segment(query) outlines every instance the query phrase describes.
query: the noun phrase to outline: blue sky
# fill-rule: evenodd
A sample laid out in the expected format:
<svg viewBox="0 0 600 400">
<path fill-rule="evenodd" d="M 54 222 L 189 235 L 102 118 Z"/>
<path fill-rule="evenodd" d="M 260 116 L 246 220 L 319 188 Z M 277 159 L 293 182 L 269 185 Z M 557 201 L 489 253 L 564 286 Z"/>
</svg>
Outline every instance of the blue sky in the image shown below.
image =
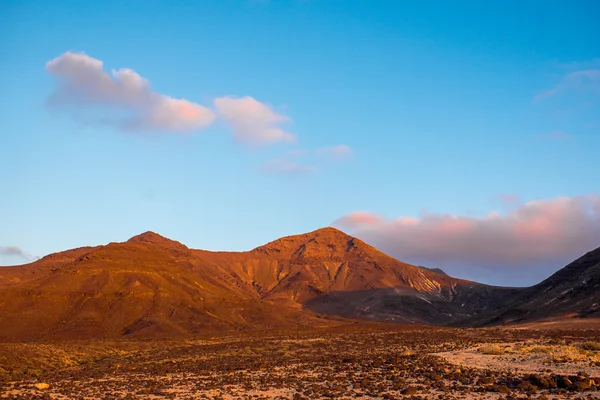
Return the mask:
<svg viewBox="0 0 600 400">
<path fill-rule="evenodd" d="M 600 187 L 598 183 L 600 136 L 600 5 L 594 1 L 417 2 L 389 1 L 115 1 L 93 2 L 4 1 L 0 6 L 0 110 L 0 171 L 3 175 L 0 202 L 0 265 L 17 264 L 58 250 L 123 240 L 149 229 L 195 248 L 247 250 L 281 236 L 308 231 L 333 224 L 406 261 L 444 268 L 454 275 L 499 284 L 532 284 L 586 251 L 600 245 Z M 455 223 L 465 225 L 457 231 L 446 227 Z M 467 245 L 482 237 L 475 250 Z M 421 238 L 418 244 L 407 241 L 407 237 Z M 124 69 L 134 74 L 112 74 Z"/>
</svg>

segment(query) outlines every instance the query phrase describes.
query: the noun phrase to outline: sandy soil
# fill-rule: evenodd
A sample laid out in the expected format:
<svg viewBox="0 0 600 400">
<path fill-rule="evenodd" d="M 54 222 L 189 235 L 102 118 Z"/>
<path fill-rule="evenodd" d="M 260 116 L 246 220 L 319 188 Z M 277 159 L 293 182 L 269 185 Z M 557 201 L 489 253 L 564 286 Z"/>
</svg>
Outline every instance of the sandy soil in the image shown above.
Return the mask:
<svg viewBox="0 0 600 400">
<path fill-rule="evenodd" d="M 521 342 L 519 343 L 507 343 L 493 344 L 492 346 L 500 349 L 503 354 L 485 354 L 490 345 L 483 345 L 459 351 L 437 353 L 437 355 L 456 365 L 495 370 L 508 370 L 520 373 L 528 373 L 570 375 L 575 375 L 583 373 L 593 377 L 600 377 L 600 351 L 587 351 L 575 345 L 539 345 L 534 342 Z"/>
</svg>

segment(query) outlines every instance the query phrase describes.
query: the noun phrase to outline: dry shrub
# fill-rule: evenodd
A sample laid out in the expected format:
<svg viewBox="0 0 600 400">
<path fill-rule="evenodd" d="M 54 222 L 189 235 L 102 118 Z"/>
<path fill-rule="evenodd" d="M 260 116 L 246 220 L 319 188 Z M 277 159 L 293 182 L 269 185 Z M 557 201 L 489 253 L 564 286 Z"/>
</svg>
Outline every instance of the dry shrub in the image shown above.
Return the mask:
<svg viewBox="0 0 600 400">
<path fill-rule="evenodd" d="M 501 355 L 505 353 L 504 349 L 503 349 L 498 345 L 486 345 L 479 347 L 478 351 L 483 354 L 490 355 Z"/>
<path fill-rule="evenodd" d="M 544 354 L 548 354 L 552 352 L 552 348 L 547 346 L 536 346 L 530 349 L 532 350 L 529 350 L 533 353 Z"/>
<path fill-rule="evenodd" d="M 582 343 L 580 346 L 582 349 L 592 351 L 600 351 L 600 342 L 593 342 L 589 341 L 591 342 Z"/>
</svg>

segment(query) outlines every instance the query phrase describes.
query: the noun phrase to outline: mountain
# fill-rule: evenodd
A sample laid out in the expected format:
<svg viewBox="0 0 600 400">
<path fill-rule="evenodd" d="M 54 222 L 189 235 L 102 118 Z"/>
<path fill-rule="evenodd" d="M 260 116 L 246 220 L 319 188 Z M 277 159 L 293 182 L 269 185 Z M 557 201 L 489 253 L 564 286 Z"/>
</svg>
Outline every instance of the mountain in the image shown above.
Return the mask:
<svg viewBox="0 0 600 400">
<path fill-rule="evenodd" d="M 462 322 L 473 325 L 484 325 L 513 323 L 557 317 L 600 317 L 600 247 L 574 261 L 537 285 L 523 289 L 509 303 L 498 309 L 494 309 Z"/>
<path fill-rule="evenodd" d="M 293 327 L 315 317 L 300 315 L 299 311 L 287 306 L 283 309 L 268 301 L 261 301 L 255 290 L 216 264 L 205 262 L 199 254 L 183 245 L 148 231 L 123 243 L 111 243 L 105 246 L 80 249 L 55 254 L 28 265 L 0 269 L 0 337 L 13 338 L 66 338 L 111 337 L 124 335 L 167 336 L 259 325 L 270 327 Z"/>
<path fill-rule="evenodd" d="M 510 313 L 517 299 L 529 299 L 530 307 L 536 309 L 539 293 L 551 293 L 544 287 L 523 289 L 494 287 L 451 277 L 442 272 L 404 263 L 384 254 L 373 247 L 334 228 L 325 228 L 309 233 L 285 237 L 246 252 L 214 252 L 192 249 L 150 231 L 134 237 L 125 242 L 70 250 L 50 255 L 28 265 L 0 268 L 0 338 L 17 339 L 109 337 L 130 336 L 172 336 L 229 330 L 288 329 L 336 324 L 346 318 L 441 325 L 468 323 L 488 323 L 498 310 Z M 569 268 L 580 271 L 588 283 L 599 276 L 585 262 Z M 551 281 L 557 292 L 565 290 L 560 276 Z"/>
</svg>

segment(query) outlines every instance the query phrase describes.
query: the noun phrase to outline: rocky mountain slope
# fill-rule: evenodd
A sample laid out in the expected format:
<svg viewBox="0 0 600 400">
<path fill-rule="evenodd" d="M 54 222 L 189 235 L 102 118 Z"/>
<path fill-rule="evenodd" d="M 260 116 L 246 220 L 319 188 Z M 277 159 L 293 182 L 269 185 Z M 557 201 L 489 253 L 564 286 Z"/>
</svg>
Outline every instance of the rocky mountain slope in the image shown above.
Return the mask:
<svg viewBox="0 0 600 400">
<path fill-rule="evenodd" d="M 532 310 L 539 308 L 538 293 L 568 293 L 562 277 L 550 278 L 552 291 L 544 286 L 522 289 L 494 287 L 449 277 L 442 272 L 404 263 L 382 253 L 373 247 L 334 228 L 325 228 L 310 233 L 282 238 L 247 252 L 214 252 L 195 250 L 151 232 L 136 236 L 125 242 L 71 250 L 47 256 L 33 263 L 21 266 L 0 268 L 0 337 L 13 339 L 111 337 L 126 335 L 145 336 L 169 336 L 211 331 L 307 327 L 336 323 L 341 318 L 432 324 L 489 323 L 499 310 L 507 314 L 518 306 L 514 299 L 528 300 Z M 583 272 L 584 285 L 592 283 L 591 292 L 581 292 L 584 300 L 597 296 L 598 272 L 587 265 L 598 260 L 592 259 L 568 268 Z M 584 306 L 581 301 L 572 307 Z"/>
<path fill-rule="evenodd" d="M 600 317 L 600 247 L 574 261 L 537 285 L 520 290 L 507 304 L 497 309 L 491 309 L 477 316 L 467 319 L 463 323 L 473 325 L 483 325 L 513 323 L 553 317 Z"/>
</svg>

